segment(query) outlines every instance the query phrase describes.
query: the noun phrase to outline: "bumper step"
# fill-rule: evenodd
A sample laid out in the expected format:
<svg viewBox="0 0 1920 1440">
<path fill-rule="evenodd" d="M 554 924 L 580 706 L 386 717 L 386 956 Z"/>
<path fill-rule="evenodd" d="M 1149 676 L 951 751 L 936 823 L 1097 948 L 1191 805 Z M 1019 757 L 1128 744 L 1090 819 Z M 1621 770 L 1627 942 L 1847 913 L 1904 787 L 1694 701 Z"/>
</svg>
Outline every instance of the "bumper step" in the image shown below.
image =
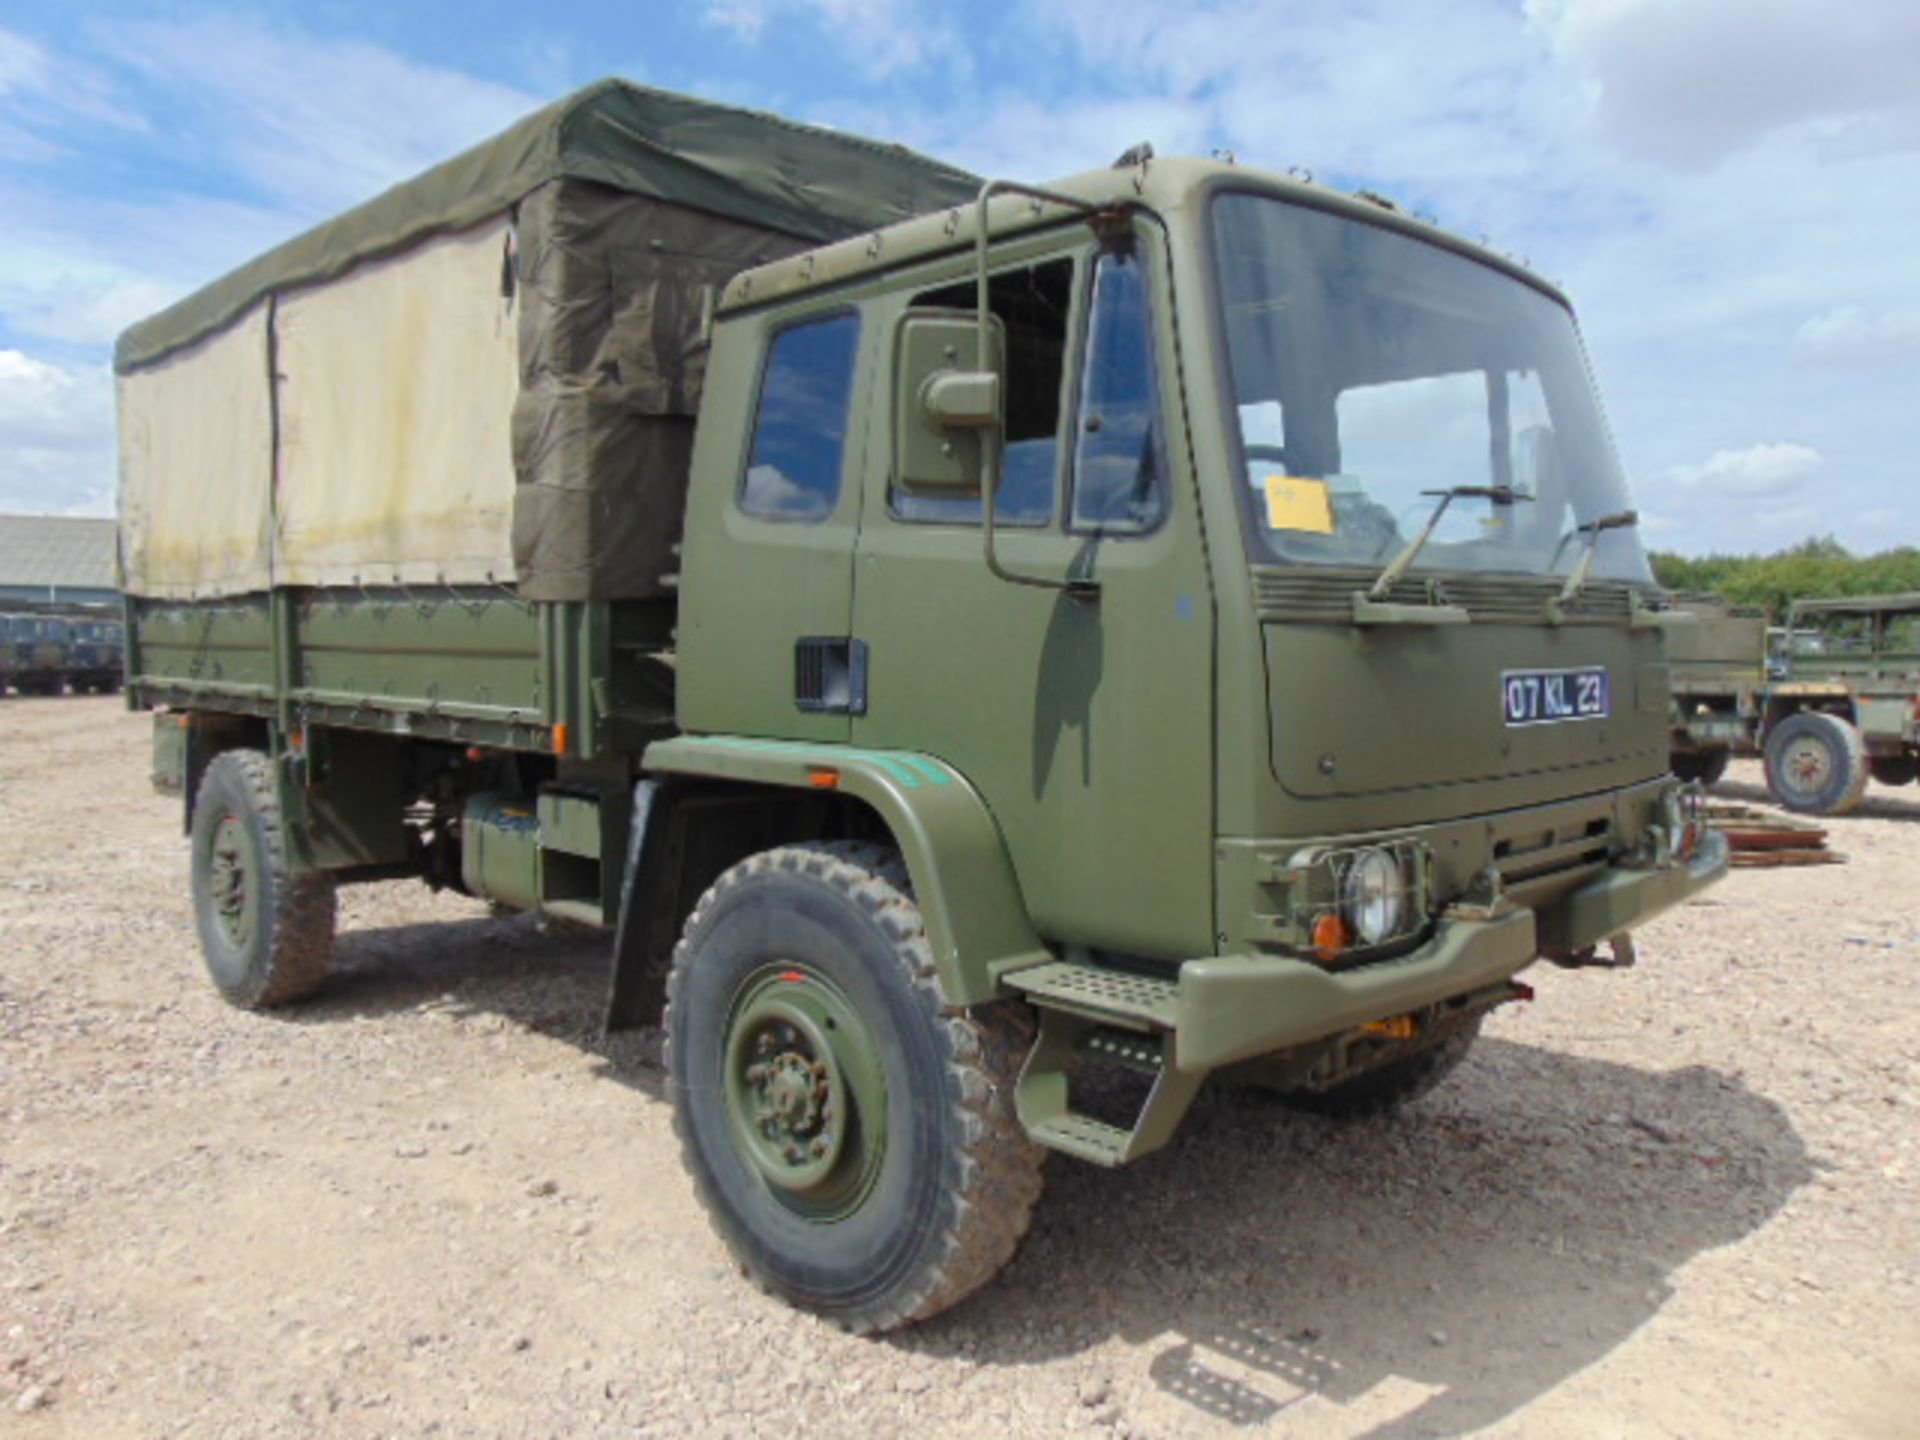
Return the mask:
<svg viewBox="0 0 1920 1440">
<path fill-rule="evenodd" d="M 1173 1030 L 1178 1017 L 1178 982 L 1069 961 L 1058 961 L 1007 974 L 1006 983 L 1026 993 L 1035 1004 L 1128 1029 Z"/>
<path fill-rule="evenodd" d="M 1179 995 L 1178 982 L 1063 960 L 1015 972 L 1005 980 L 1034 1004 L 1040 1015 L 1040 1033 L 1015 1089 L 1018 1113 L 1030 1137 L 1041 1144 L 1102 1166 L 1117 1166 L 1165 1145 L 1187 1110 L 1205 1075 L 1180 1071 L 1171 1063 Z M 1072 1075 L 1082 1063 L 1113 1065 L 1153 1075 L 1152 1087 L 1129 1127 L 1079 1112 L 1073 1106 Z"/>
</svg>

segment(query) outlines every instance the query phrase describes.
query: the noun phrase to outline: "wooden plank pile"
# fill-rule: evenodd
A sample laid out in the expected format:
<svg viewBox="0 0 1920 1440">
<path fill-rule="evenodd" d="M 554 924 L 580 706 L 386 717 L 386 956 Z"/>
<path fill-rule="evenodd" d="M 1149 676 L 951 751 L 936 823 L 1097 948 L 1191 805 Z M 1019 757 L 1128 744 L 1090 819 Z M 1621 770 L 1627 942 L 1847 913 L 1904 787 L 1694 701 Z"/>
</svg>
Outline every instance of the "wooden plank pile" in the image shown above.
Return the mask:
<svg viewBox="0 0 1920 1440">
<path fill-rule="evenodd" d="M 1764 807 L 1711 800 L 1704 809 L 1707 822 L 1728 837 L 1733 867 L 1752 868 L 1844 863 L 1847 855 L 1827 847 L 1827 831 L 1816 823 Z"/>
</svg>

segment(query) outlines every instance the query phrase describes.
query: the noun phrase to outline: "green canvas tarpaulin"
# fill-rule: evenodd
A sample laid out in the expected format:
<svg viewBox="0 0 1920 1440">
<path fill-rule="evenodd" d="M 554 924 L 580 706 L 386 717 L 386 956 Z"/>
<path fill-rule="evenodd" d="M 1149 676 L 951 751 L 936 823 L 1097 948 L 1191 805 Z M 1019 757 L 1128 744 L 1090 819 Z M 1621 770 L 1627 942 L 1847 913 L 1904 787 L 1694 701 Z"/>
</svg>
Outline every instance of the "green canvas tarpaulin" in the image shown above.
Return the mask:
<svg viewBox="0 0 1920 1440">
<path fill-rule="evenodd" d="M 569 177 L 737 220 L 756 228 L 818 244 L 971 199 L 981 182 L 973 175 L 900 147 L 608 78 L 547 106 L 495 137 L 266 253 L 121 335 L 115 361 L 122 371 L 148 363 L 219 328 L 271 292 L 336 277 L 363 259 L 400 249 L 434 232 L 462 229 L 510 208 L 545 182 Z"/>
<path fill-rule="evenodd" d="M 578 601 L 661 594 L 678 533 L 701 377 L 700 320 L 706 299 L 741 269 L 973 198 L 978 178 L 899 147 L 609 79 L 543 109 L 491 140 L 282 245 L 127 331 L 115 351 L 122 398 L 123 518 L 131 589 L 185 597 L 258 588 L 263 583 L 328 584 L 511 577 L 530 599 Z M 258 446 L 232 446 L 234 474 L 191 476 L 196 507 L 217 492 L 282 520 L 238 525 L 220 575 L 195 573 L 196 557 L 224 552 L 172 532 L 185 520 L 170 474 L 206 470 L 204 458 L 167 455 L 168 412 L 196 402 L 196 366 L 225 388 L 216 408 L 246 383 L 249 364 L 228 336 L 262 309 L 287 361 L 289 324 L 303 324 L 274 396 L 259 402 L 284 418 L 306 417 L 291 442 L 280 424 L 264 458 Z M 447 438 L 496 428 L 419 413 L 448 402 L 447 370 L 470 362 L 438 351 L 431 308 L 415 333 L 395 318 L 397 303 L 458 306 L 471 327 L 475 305 L 503 306 L 518 390 L 499 416 L 513 479 L 510 503 L 480 505 L 489 456 L 461 456 Z M 397 420 L 323 391 L 333 374 L 374 372 Z M 499 260 L 487 273 L 480 250 L 450 270 L 446 246 L 491 243 Z M 363 474 L 366 456 L 391 454 L 412 471 L 387 477 Z M 144 576 L 141 556 L 171 557 L 172 572 Z M 258 502 L 273 485 L 307 487 L 269 507 Z M 482 519 L 460 524 L 448 498 Z M 404 370 L 439 365 L 431 378 Z"/>
</svg>

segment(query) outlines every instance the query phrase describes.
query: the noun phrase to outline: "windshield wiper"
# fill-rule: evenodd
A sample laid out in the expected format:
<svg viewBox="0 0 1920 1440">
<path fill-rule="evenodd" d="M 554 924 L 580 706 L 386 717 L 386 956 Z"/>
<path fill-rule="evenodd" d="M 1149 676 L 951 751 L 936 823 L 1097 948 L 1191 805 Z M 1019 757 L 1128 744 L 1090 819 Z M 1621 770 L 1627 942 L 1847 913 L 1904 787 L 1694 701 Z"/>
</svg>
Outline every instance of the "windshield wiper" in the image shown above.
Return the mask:
<svg viewBox="0 0 1920 1440">
<path fill-rule="evenodd" d="M 1569 604 L 1580 594 L 1587 582 L 1597 551 L 1600 536 L 1605 531 L 1636 526 L 1639 520 L 1637 511 L 1629 509 L 1603 516 L 1587 524 L 1575 527 L 1574 534 L 1586 534 L 1588 538 L 1586 548 L 1555 600 L 1557 607 Z"/>
<path fill-rule="evenodd" d="M 1385 599 L 1393 585 L 1405 575 L 1440 522 L 1452 501 L 1459 498 L 1486 498 L 1506 505 L 1522 500 L 1531 501 L 1534 496 L 1515 490 L 1511 485 L 1461 485 L 1442 490 L 1422 491 L 1423 495 L 1440 499 L 1424 527 L 1390 562 L 1368 589 L 1366 598 L 1376 601 Z"/>
</svg>

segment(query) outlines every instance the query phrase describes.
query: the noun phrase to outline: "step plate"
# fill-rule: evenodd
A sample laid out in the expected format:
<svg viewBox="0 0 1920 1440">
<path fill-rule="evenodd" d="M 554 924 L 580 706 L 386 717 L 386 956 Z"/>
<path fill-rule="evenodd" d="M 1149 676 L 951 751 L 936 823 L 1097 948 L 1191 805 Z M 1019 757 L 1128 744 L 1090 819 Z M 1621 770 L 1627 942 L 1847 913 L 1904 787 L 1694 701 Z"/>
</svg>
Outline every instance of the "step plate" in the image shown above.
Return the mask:
<svg viewBox="0 0 1920 1440">
<path fill-rule="evenodd" d="M 1006 983 L 1026 993 L 1032 1000 L 1099 1018 L 1119 1018 L 1160 1029 L 1175 1029 L 1178 1011 L 1178 982 L 1063 961 L 1017 971 L 1005 977 Z"/>
<path fill-rule="evenodd" d="M 1086 1116 L 1067 1113 L 1035 1125 L 1031 1132 L 1033 1139 L 1049 1147 L 1102 1166 L 1112 1167 L 1124 1162 L 1132 1139 L 1132 1132 Z"/>
</svg>

